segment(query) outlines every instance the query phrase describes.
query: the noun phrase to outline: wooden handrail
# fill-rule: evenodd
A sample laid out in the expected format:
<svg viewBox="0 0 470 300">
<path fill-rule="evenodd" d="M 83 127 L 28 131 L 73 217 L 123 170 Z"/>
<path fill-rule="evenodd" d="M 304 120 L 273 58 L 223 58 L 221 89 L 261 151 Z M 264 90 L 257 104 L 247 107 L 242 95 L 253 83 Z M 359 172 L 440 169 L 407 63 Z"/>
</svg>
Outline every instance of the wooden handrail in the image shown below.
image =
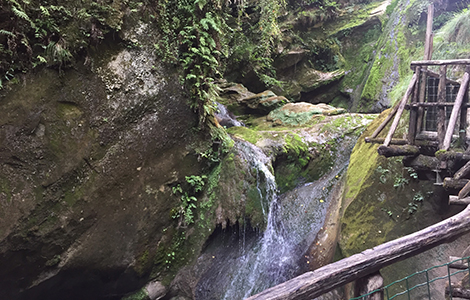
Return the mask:
<svg viewBox="0 0 470 300">
<path fill-rule="evenodd" d="M 452 217 L 414 233 L 388 242 L 341 260 L 322 267 L 314 271 L 308 272 L 285 282 L 268 289 L 256 295 L 247 298 L 247 300 L 302 300 L 313 299 L 334 289 L 372 273 L 384 267 L 413 256 L 456 238 L 470 231 L 470 206 L 468 206 L 463 211 Z"/>
<path fill-rule="evenodd" d="M 433 66 L 452 65 L 470 65 L 470 59 L 452 59 L 450 60 L 430 60 L 416 61 L 412 61 L 411 64 L 412 67 L 419 66 Z"/>
</svg>

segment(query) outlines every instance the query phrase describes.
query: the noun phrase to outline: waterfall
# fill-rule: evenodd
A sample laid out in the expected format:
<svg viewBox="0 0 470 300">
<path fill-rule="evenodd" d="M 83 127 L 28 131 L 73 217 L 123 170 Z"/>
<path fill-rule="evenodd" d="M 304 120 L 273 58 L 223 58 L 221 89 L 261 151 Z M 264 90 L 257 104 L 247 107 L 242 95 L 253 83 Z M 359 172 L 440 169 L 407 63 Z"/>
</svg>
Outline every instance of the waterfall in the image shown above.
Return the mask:
<svg viewBox="0 0 470 300">
<path fill-rule="evenodd" d="M 260 234 L 248 236 L 245 243 L 245 232 L 238 233 L 239 239 L 243 239 L 243 243 L 227 243 L 216 252 L 210 254 L 218 259 L 204 276 L 198 284 L 196 295 L 196 300 L 232 300 L 243 299 L 298 275 L 306 268 L 300 264 L 301 259 L 323 225 L 331 197 L 331 191 L 338 180 L 338 174 L 345 170 L 349 159 L 349 155 L 355 140 L 345 137 L 338 145 L 344 145 L 344 149 L 338 150 L 338 157 L 334 166 L 321 178 L 314 182 L 305 184 L 293 190 L 282 195 L 278 195 L 274 177 L 271 171 L 270 159 L 257 147 L 247 142 L 237 142 L 238 150 L 250 166 L 257 171 L 258 190 L 263 197 L 262 205 L 267 225 L 265 230 Z"/>
</svg>

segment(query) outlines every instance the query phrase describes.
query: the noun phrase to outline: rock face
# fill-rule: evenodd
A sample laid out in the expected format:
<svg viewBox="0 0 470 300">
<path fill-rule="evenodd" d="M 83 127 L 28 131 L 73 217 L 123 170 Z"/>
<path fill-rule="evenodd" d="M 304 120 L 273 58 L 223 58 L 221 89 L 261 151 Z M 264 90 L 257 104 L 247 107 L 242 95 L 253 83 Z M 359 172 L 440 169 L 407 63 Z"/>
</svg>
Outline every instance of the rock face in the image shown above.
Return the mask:
<svg viewBox="0 0 470 300">
<path fill-rule="evenodd" d="M 161 230 L 175 223 L 170 212 L 180 201 L 171 191 L 172 184 L 183 181 L 185 176 L 199 174 L 202 166 L 198 161 L 195 152 L 187 147 L 197 140 L 204 141 L 204 135 L 191 133 L 191 129 L 197 125 L 197 117 L 190 109 L 174 74 L 154 60 L 147 49 L 110 48 L 105 43 L 88 59 L 89 65 L 59 73 L 53 70 L 45 69 L 25 77 L 22 84 L 2 92 L 0 102 L 0 210 L 0 299 L 115 299 L 142 286 L 146 281 L 152 269 L 154 259 L 172 239 L 172 230 Z"/>
</svg>

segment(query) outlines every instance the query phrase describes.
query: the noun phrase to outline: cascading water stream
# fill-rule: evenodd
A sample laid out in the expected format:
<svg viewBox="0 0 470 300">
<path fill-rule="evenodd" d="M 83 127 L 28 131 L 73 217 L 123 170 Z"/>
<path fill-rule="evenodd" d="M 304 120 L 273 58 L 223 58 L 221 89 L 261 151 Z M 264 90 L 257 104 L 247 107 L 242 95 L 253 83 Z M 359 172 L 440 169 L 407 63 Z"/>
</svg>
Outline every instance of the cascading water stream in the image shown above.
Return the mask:
<svg viewBox="0 0 470 300">
<path fill-rule="evenodd" d="M 242 299 L 297 276 L 305 269 L 300 264 L 301 259 L 313 241 L 323 225 L 331 197 L 331 191 L 338 180 L 338 176 L 346 167 L 349 159 L 349 155 L 355 140 L 346 137 L 343 141 L 337 143 L 345 147 L 337 151 L 337 159 L 335 164 L 323 177 L 312 183 L 308 183 L 282 195 L 278 195 L 274 177 L 271 171 L 270 159 L 257 147 L 247 142 L 237 142 L 237 147 L 251 167 L 257 170 L 258 189 L 262 197 L 262 205 L 267 225 L 265 231 L 253 241 L 240 243 L 242 249 L 236 249 L 232 246 L 223 248 L 219 255 L 225 255 L 212 270 L 224 270 L 199 283 L 198 300 L 215 299 L 233 300 Z M 231 256 L 226 254 L 230 251 L 234 252 Z"/>
</svg>

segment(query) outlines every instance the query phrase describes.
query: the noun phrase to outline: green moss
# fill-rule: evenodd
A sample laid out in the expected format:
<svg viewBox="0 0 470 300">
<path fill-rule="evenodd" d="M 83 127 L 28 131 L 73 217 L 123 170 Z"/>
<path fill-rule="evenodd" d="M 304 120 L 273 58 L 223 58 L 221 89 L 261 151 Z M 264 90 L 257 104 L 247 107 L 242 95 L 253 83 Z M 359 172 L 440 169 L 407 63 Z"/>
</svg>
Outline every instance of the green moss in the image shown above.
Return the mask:
<svg viewBox="0 0 470 300">
<path fill-rule="evenodd" d="M 242 126 L 232 127 L 227 129 L 227 132 L 237 137 L 247 141 L 253 144 L 256 144 L 262 137 L 259 133 L 254 130 Z"/>
<path fill-rule="evenodd" d="M 10 183 L 7 179 L 3 178 L 0 178 L 0 193 L 3 193 L 6 197 L 7 202 L 10 203 L 11 203 L 12 199 L 12 193 L 10 185 Z"/>
<path fill-rule="evenodd" d="M 120 299 L 123 300 L 145 300 L 149 299 L 148 295 L 145 289 L 146 288 L 142 288 L 142 289 L 133 294 L 126 296 Z"/>
<path fill-rule="evenodd" d="M 377 145 L 366 143 L 362 137 L 370 136 L 376 127 L 383 122 L 387 115 L 388 111 L 384 111 L 377 119 L 373 121 L 356 143 L 351 155 L 346 178 L 346 195 L 345 193 L 346 201 L 348 202 L 356 198 L 360 191 L 372 183 L 367 181 L 367 180 L 371 173 L 376 167 L 379 156 L 377 152 Z"/>
</svg>

